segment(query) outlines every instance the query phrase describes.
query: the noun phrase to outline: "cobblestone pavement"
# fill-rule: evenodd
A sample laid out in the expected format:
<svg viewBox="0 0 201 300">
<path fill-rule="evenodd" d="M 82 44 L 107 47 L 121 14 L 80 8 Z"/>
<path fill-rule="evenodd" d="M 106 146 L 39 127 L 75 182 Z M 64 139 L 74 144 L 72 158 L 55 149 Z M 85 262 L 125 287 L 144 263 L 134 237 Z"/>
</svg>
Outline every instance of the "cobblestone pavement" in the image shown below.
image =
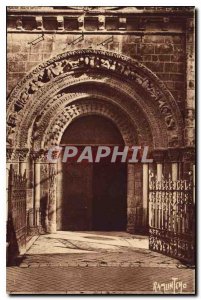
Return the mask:
<svg viewBox="0 0 201 300">
<path fill-rule="evenodd" d="M 19 258 L 17 266 L 9 267 L 7 271 L 7 291 L 11 293 L 60 293 L 69 293 L 73 294 L 78 293 L 115 293 L 154 293 L 153 288 L 154 282 L 165 283 L 169 282 L 174 278 L 184 283 L 183 293 L 193 293 L 194 270 L 188 269 L 177 260 L 173 259 L 152 251 L 148 250 L 148 237 L 134 236 L 126 233 L 116 232 L 58 232 L 54 234 L 41 235 L 34 243 L 24 256 Z M 173 291 L 166 291 L 170 293 Z"/>
</svg>

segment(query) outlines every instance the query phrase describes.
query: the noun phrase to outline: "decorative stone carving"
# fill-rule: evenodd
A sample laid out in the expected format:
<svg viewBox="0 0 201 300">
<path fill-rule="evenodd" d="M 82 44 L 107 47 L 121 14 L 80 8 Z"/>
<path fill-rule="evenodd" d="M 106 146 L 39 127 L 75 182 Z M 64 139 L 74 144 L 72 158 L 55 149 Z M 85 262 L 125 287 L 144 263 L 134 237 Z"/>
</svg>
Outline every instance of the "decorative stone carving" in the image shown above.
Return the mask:
<svg viewBox="0 0 201 300">
<path fill-rule="evenodd" d="M 36 25 L 36 29 L 39 30 L 43 30 L 43 20 L 42 16 L 36 16 L 35 19 Z"/>
<path fill-rule="evenodd" d="M 14 128 L 11 126 L 7 125 L 6 131 L 7 129 L 6 138 L 6 145 L 8 146 L 12 146 L 10 147 L 14 146 L 14 145 L 13 141 L 15 132 L 15 128 Z"/>
<path fill-rule="evenodd" d="M 105 16 L 101 15 L 99 16 L 98 17 L 98 29 L 101 30 L 105 30 Z"/>
<path fill-rule="evenodd" d="M 10 147 L 7 147 L 6 150 L 6 159 L 7 161 L 11 161 L 12 159 L 12 157 L 14 149 Z"/>
<path fill-rule="evenodd" d="M 78 19 L 78 29 L 83 31 L 84 29 L 84 16 L 79 16 Z"/>
<path fill-rule="evenodd" d="M 26 103 L 29 97 L 29 91 L 28 93 L 29 88 L 27 87 L 25 87 L 24 91 L 21 93 L 19 98 L 16 102 L 17 107 L 19 108 L 17 109 L 22 109 Z"/>
<path fill-rule="evenodd" d="M 119 20 L 119 30 L 126 30 L 127 28 L 127 19 L 123 17 L 120 17 Z"/>
<path fill-rule="evenodd" d="M 16 22 L 16 29 L 19 30 L 23 30 L 23 28 L 22 19 L 20 18 L 18 18 Z"/>
<path fill-rule="evenodd" d="M 177 135 L 172 135 L 170 139 L 169 138 L 168 146 L 171 147 L 175 147 L 179 146 L 178 137 Z"/>
<path fill-rule="evenodd" d="M 164 17 L 163 19 L 162 30 L 167 31 L 169 27 L 170 19 L 168 17 Z"/>
<path fill-rule="evenodd" d="M 195 148 L 193 147 L 186 147 L 188 148 L 184 148 L 183 151 L 183 161 L 186 162 L 191 162 L 195 163 Z"/>
<path fill-rule="evenodd" d="M 64 17 L 62 16 L 57 16 L 57 20 L 58 30 L 64 30 Z"/>
<path fill-rule="evenodd" d="M 155 149 L 152 154 L 153 156 L 153 158 L 154 162 L 159 163 L 163 163 L 164 161 L 164 159 L 166 154 L 166 150 L 164 149 Z"/>
<path fill-rule="evenodd" d="M 48 147 L 51 145 L 59 145 L 61 137 L 68 124 L 75 118 L 79 115 L 82 115 L 91 113 L 95 113 L 106 116 L 113 120 L 119 129 L 124 139 L 126 145 L 130 145 L 135 144 L 135 139 L 134 134 L 132 131 L 133 125 L 129 122 L 124 114 L 120 113 L 119 109 L 115 108 L 115 107 L 108 103 L 103 103 L 100 101 L 93 101 L 93 103 L 89 100 L 81 100 L 69 105 L 65 107 L 65 110 L 62 110 L 60 114 L 55 117 L 55 121 L 53 118 L 52 122 L 45 132 L 41 133 L 44 137 L 44 147 Z"/>
<path fill-rule="evenodd" d="M 15 151 L 18 157 L 19 161 L 26 161 L 28 153 L 29 153 L 29 149 L 25 148 L 23 149 L 16 149 Z"/>
<path fill-rule="evenodd" d="M 85 70 L 96 69 L 99 74 L 99 70 L 112 72 L 115 76 L 122 79 L 122 76 L 130 84 L 134 83 L 155 102 L 156 102 L 159 109 L 164 118 L 164 121 L 168 130 L 177 130 L 178 119 L 180 123 L 183 122 L 178 118 L 180 113 L 175 100 L 160 80 L 147 68 L 138 62 L 127 57 L 101 50 L 85 49 L 87 50 L 78 50 L 61 54 L 54 58 L 53 58 L 41 65 L 24 78 L 16 87 L 11 94 L 8 104 L 8 123 L 14 113 L 14 119 L 17 119 L 20 124 L 20 119 L 23 115 L 22 111 L 23 111 L 33 94 L 38 93 L 41 88 L 44 88 L 45 84 L 56 78 L 64 75 L 64 73 L 73 72 L 71 71 L 82 73 L 87 71 Z"/>
<path fill-rule="evenodd" d="M 167 152 L 167 161 L 176 162 L 180 161 L 181 157 L 181 149 L 179 148 L 169 148 Z"/>
<path fill-rule="evenodd" d="M 30 153 L 30 158 L 36 162 L 47 162 L 47 151 L 43 150 L 45 149 L 41 149 L 37 151 L 31 150 Z"/>
<path fill-rule="evenodd" d="M 140 30 L 146 30 L 146 25 L 148 20 L 145 18 L 140 18 L 138 28 Z"/>
<path fill-rule="evenodd" d="M 17 116 L 17 112 L 11 112 L 13 113 L 9 114 L 7 123 L 8 123 L 9 126 L 15 127 L 16 125 Z"/>
</svg>

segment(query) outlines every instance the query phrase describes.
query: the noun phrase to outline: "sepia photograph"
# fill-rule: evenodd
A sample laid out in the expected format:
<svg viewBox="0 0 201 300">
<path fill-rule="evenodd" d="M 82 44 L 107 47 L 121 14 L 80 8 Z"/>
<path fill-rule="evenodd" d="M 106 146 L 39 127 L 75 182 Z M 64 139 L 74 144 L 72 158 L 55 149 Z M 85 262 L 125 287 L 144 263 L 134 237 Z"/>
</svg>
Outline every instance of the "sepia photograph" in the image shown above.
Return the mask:
<svg viewBox="0 0 201 300">
<path fill-rule="evenodd" d="M 5 11 L 6 17 L 6 95 L 6 245 L 2 245 L 6 250 L 6 294 L 63 295 L 196 295 L 196 226 L 195 97 L 195 54 L 196 8 L 192 6 L 7 6 Z"/>
</svg>

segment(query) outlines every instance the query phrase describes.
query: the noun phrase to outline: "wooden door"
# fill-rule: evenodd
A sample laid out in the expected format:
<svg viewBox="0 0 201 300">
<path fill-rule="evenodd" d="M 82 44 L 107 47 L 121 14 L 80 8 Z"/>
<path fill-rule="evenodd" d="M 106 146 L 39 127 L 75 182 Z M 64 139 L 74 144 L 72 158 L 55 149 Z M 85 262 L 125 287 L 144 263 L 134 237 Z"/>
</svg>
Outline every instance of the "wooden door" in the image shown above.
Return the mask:
<svg viewBox="0 0 201 300">
<path fill-rule="evenodd" d="M 70 163 L 65 163 L 63 167 L 63 198 L 62 221 L 62 230 L 91 230 L 91 215 L 92 193 L 92 164 Z"/>
</svg>

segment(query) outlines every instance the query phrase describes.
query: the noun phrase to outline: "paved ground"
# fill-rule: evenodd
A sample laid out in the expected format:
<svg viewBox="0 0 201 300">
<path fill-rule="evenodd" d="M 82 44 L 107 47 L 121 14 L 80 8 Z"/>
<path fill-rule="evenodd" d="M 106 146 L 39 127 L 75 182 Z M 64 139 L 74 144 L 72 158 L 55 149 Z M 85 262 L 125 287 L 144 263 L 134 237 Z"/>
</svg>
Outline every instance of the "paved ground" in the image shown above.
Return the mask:
<svg viewBox="0 0 201 300">
<path fill-rule="evenodd" d="M 193 293 L 194 270 L 188 269 L 177 260 L 165 256 L 148 250 L 148 239 L 145 237 L 133 236 L 126 233 L 106 232 L 58 232 L 55 234 L 41 235 L 23 257 L 18 260 L 18 266 L 9 267 L 7 273 L 7 291 L 11 293 L 37 293 L 41 294 L 48 293 L 70 293 L 72 294 L 81 293 L 159 293 L 163 292 L 168 293 Z M 164 292 L 164 286 L 165 282 L 170 289 Z M 180 289 L 174 290 L 174 286 L 180 287 Z M 174 284 L 174 280 L 181 283 Z"/>
<path fill-rule="evenodd" d="M 165 293 L 174 293 L 174 289 L 170 285 L 172 278 L 178 278 L 177 282 L 182 282 L 183 289 L 178 288 L 175 292 L 192 293 L 193 287 L 193 270 L 186 270 L 172 269 L 144 267 L 128 267 L 124 268 L 118 267 L 53 267 L 27 268 L 14 267 L 8 270 L 7 286 L 8 284 L 7 290 L 11 293 L 38 293 L 36 294 L 62 293 L 100 293 L 163 293 L 164 289 L 160 286 L 165 283 L 171 287 Z M 153 289 L 157 287 L 156 291 Z"/>
</svg>

